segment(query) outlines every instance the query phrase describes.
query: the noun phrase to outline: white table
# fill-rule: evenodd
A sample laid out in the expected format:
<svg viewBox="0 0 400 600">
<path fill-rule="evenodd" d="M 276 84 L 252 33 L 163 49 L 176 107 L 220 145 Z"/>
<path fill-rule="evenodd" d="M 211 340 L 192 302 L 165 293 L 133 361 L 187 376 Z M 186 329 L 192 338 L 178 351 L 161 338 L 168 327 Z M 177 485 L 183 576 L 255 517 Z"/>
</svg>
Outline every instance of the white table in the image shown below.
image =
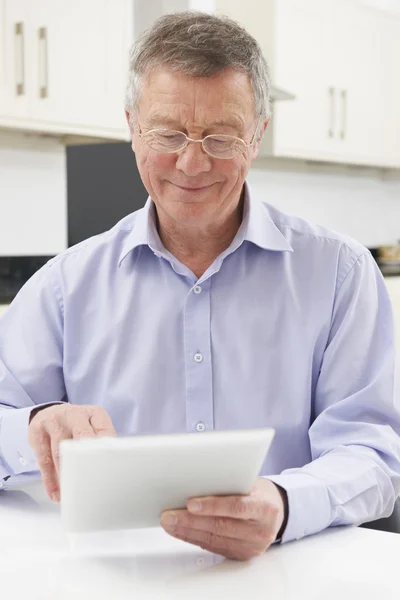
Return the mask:
<svg viewBox="0 0 400 600">
<path fill-rule="evenodd" d="M 265 555 L 248 563 L 228 561 L 172 538 L 159 529 L 81 534 L 69 538 L 61 528 L 58 506 L 46 501 L 41 487 L 31 484 L 24 488 L 30 495 L 20 491 L 0 492 L 0 594 L 3 599 L 56 600 L 105 599 L 109 600 L 153 598 L 162 599 L 200 598 L 204 599 L 279 600 L 392 600 L 400 598 L 400 535 L 355 528 L 334 528 L 316 536 L 270 549 Z"/>
</svg>

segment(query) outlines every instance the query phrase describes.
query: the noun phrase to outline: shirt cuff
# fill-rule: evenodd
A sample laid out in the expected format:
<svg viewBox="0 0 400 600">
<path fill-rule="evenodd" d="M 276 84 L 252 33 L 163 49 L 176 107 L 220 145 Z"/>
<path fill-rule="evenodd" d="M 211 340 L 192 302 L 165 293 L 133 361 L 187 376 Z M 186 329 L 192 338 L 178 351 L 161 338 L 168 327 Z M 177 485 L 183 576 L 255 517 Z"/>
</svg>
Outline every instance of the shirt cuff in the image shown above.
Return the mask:
<svg viewBox="0 0 400 600">
<path fill-rule="evenodd" d="M 280 475 L 268 476 L 264 477 L 284 489 L 287 492 L 289 512 L 287 525 L 280 541 L 283 543 L 294 540 L 298 540 L 306 536 L 315 534 L 327 528 L 331 523 L 331 505 L 326 484 L 321 481 L 308 474 L 296 472 L 297 473 L 284 473 Z"/>
<path fill-rule="evenodd" d="M 31 407 L 14 409 L 7 409 L 0 412 L 0 432 L 1 454 L 10 475 L 18 475 L 24 473 L 28 473 L 39 470 L 39 468 L 36 456 L 28 441 L 28 429 L 30 416 L 31 412 L 39 406 L 43 407 L 56 404 L 52 402 L 41 405 L 35 405 Z"/>
</svg>

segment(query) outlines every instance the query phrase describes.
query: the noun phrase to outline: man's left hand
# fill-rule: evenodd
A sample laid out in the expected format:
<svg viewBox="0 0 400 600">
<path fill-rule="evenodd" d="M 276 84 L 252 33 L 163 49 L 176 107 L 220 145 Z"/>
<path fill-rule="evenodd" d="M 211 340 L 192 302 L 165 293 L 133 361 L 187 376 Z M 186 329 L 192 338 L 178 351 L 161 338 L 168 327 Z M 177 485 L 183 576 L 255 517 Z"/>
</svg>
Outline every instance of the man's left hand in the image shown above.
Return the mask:
<svg viewBox="0 0 400 600">
<path fill-rule="evenodd" d="M 167 533 L 181 540 L 197 545 L 206 550 L 223 555 L 227 558 L 244 561 L 263 554 L 276 539 L 278 533 L 285 519 L 285 492 L 269 480 L 259 478 L 249 496 L 223 496 L 192 498 L 188 501 L 187 510 L 165 511 L 162 515 L 161 524 Z"/>
</svg>

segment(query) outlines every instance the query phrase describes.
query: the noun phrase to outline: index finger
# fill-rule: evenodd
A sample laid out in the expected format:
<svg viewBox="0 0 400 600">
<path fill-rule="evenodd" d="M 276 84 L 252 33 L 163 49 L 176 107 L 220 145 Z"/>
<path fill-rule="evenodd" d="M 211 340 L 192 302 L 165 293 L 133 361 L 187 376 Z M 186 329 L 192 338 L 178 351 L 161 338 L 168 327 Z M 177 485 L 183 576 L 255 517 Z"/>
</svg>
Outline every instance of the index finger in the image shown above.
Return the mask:
<svg viewBox="0 0 400 600">
<path fill-rule="evenodd" d="M 111 419 L 107 412 L 104 410 L 94 410 L 90 417 L 90 423 L 94 430 L 97 436 L 115 436 L 116 432 Z"/>
<path fill-rule="evenodd" d="M 189 499 L 187 506 L 189 512 L 199 515 L 221 517 L 227 517 L 246 520 L 255 519 L 259 519 L 263 517 L 264 508 L 264 504 L 249 495 L 237 496 L 212 496 Z"/>
</svg>

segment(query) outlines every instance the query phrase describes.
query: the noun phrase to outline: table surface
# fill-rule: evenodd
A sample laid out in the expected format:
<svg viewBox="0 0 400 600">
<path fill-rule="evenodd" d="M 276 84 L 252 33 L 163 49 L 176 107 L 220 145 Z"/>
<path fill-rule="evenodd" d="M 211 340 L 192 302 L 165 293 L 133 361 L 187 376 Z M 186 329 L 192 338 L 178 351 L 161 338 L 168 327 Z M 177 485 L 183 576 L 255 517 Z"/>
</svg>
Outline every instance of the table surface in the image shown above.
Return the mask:
<svg viewBox="0 0 400 600">
<path fill-rule="evenodd" d="M 398 600 L 400 593 L 399 561 L 400 557 L 400 535 L 357 528 L 332 528 L 318 535 L 270 549 L 266 554 L 247 563 L 229 561 L 168 536 L 161 528 L 66 535 L 61 526 L 59 508 L 46 499 L 41 484 L 31 483 L 23 488 L 0 492 L 0 589 L 3 598 L 36 600 L 97 599 L 146 599 L 215 598 L 263 600 L 352 600 L 359 597 L 363 600 Z"/>
</svg>

